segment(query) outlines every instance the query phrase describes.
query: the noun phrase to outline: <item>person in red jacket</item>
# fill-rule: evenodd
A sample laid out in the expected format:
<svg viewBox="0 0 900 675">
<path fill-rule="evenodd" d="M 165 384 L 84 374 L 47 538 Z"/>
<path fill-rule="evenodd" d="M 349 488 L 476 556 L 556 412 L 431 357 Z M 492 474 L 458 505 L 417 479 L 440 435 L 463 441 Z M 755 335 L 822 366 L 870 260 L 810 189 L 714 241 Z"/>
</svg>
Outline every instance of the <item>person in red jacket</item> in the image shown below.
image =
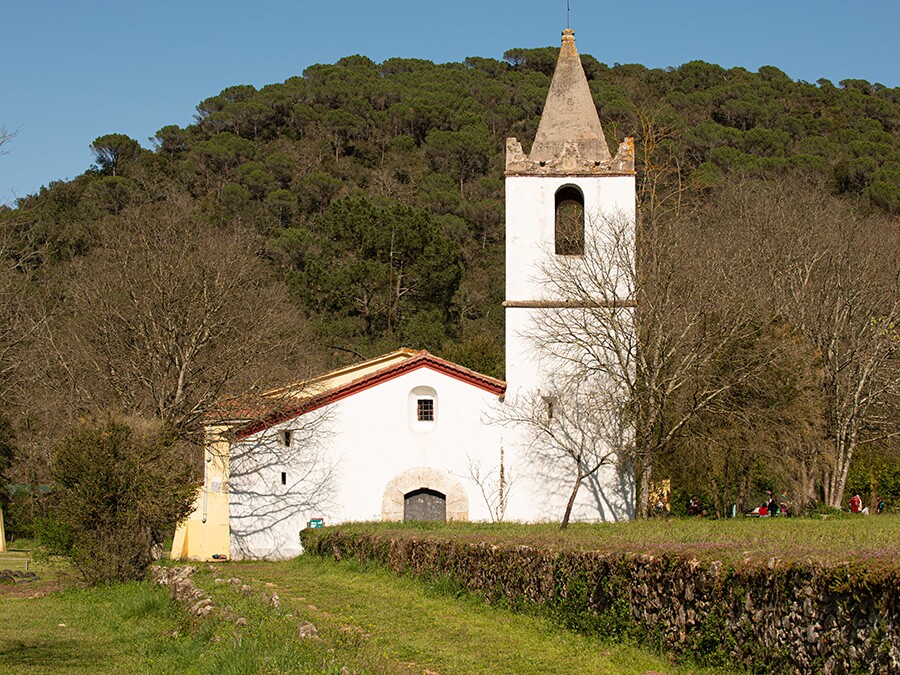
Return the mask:
<svg viewBox="0 0 900 675">
<path fill-rule="evenodd" d="M 849 505 L 851 513 L 859 513 L 861 506 L 861 497 L 857 494 L 850 499 Z"/>
</svg>

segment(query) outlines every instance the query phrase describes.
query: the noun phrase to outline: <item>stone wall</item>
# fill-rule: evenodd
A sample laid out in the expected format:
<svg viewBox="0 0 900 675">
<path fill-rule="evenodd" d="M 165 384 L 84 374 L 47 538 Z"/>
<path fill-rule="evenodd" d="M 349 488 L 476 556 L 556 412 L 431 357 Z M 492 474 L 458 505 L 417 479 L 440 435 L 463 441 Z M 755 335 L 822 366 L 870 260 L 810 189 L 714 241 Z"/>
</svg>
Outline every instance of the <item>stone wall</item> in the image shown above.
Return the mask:
<svg viewBox="0 0 900 675">
<path fill-rule="evenodd" d="M 692 652 L 703 662 L 740 664 L 760 673 L 900 673 L 900 571 L 896 564 L 868 568 L 851 564 L 825 566 L 812 563 L 784 565 L 774 558 L 766 563 L 725 564 L 669 554 L 661 556 L 547 551 L 524 546 L 502 547 L 434 539 L 412 540 L 344 533 L 339 530 L 304 531 L 303 544 L 311 554 L 355 558 L 387 565 L 396 572 L 425 577 L 445 576 L 488 601 L 517 608 L 536 607 L 571 628 L 608 635 L 629 634 L 679 652 Z"/>
</svg>

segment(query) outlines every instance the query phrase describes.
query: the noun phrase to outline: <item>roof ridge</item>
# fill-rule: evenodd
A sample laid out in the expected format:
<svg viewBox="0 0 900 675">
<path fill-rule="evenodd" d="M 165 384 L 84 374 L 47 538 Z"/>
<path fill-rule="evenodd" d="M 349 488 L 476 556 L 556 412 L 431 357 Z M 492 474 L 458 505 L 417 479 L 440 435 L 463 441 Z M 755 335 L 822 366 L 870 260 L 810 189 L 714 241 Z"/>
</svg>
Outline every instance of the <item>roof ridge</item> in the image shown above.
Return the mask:
<svg viewBox="0 0 900 675">
<path fill-rule="evenodd" d="M 402 355 L 413 359 L 419 352 L 413 349 L 402 347 L 387 353 L 319 374 L 306 379 L 294 381 L 259 394 L 264 397 L 275 396 L 281 393 L 289 390 L 311 385 L 331 379 L 342 373 L 365 367 L 367 365 L 376 363 L 381 360 L 386 361 L 393 357 Z"/>
</svg>

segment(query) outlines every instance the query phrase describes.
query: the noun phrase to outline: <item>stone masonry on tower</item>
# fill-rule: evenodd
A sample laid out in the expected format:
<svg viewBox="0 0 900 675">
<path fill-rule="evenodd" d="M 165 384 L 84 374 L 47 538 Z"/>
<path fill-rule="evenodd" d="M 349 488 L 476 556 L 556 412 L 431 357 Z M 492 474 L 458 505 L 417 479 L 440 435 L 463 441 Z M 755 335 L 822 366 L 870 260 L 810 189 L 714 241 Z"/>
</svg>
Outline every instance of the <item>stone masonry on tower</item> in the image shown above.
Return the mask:
<svg viewBox="0 0 900 675">
<path fill-rule="evenodd" d="M 554 357 L 541 347 L 541 325 L 547 312 L 566 310 L 574 300 L 565 296 L 558 285 L 547 283 L 547 275 L 561 257 L 576 267 L 600 247 L 591 245 L 612 222 L 625 223 L 633 234 L 635 215 L 634 141 L 627 137 L 611 155 L 575 44 L 574 30 L 563 30 L 562 45 L 534 143 L 526 156 L 517 138 L 506 140 L 506 361 L 507 401 L 540 397 L 553 389 L 555 382 L 572 368 Z M 518 482 L 510 499 L 508 518 L 526 521 L 557 519 L 562 515 L 572 485 L 552 477 L 552 470 L 535 462 L 535 441 L 524 430 L 513 428 L 504 437 L 510 467 L 516 467 Z M 626 468 L 611 462 L 582 484 L 572 515 L 572 521 L 606 521 L 633 518 L 633 474 Z"/>
</svg>

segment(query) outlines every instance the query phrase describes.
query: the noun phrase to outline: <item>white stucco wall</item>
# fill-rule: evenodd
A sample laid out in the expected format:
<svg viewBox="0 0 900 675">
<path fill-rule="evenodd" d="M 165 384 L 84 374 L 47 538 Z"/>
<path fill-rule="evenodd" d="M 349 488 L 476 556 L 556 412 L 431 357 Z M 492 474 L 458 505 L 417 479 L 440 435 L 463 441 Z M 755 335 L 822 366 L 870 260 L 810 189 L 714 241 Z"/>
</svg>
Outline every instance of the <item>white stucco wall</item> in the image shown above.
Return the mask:
<svg viewBox="0 0 900 675">
<path fill-rule="evenodd" d="M 257 465 L 255 470 L 234 469 L 231 479 L 231 512 L 232 558 L 255 557 L 283 558 L 301 554 L 299 533 L 311 518 L 324 518 L 326 524 L 354 521 L 382 520 L 385 489 L 399 476 L 419 467 L 425 480 L 439 473 L 440 485 L 426 484 L 414 488 L 433 488 L 448 494 L 448 517 L 460 516 L 459 499 L 451 500 L 453 484 L 463 487 L 467 498 L 467 519 L 490 520 L 490 515 L 476 485 L 469 479 L 469 457 L 486 472 L 498 469 L 503 428 L 491 425 L 484 415 L 498 400 L 496 395 L 425 366 L 355 394 L 315 412 L 320 418 L 316 428 L 302 429 L 308 414 L 248 437 L 233 448 L 232 466 L 241 467 L 233 455 L 245 453 L 249 466 Z M 415 400 L 424 389 L 436 392 L 434 424 L 417 422 Z M 280 448 L 282 429 L 297 428 L 297 448 L 288 454 Z M 281 486 L 281 472 L 285 472 L 287 485 Z"/>
<path fill-rule="evenodd" d="M 569 366 L 544 352 L 539 339 L 543 308 L 517 307 L 516 303 L 566 301 L 567 297 L 546 280 L 554 262 L 555 196 L 560 186 L 575 185 L 583 192 L 585 205 L 585 250 L 587 255 L 603 246 L 597 243 L 613 229 L 626 224 L 626 231 L 632 232 L 635 219 L 635 180 L 633 176 L 511 176 L 506 179 L 506 308 L 505 317 L 507 404 L 514 405 L 552 391 Z M 538 461 L 535 436 L 527 427 L 507 430 L 505 441 L 509 464 L 528 469 L 520 472 L 519 483 L 510 501 L 509 518 L 526 521 L 555 520 L 560 517 L 573 485 L 572 466 L 563 460 L 556 464 Z M 634 490 L 633 475 L 629 468 L 610 464 L 582 484 L 572 515 L 574 521 L 619 520 L 633 518 Z M 622 276 L 623 281 L 615 294 L 620 300 L 631 296 L 626 274 Z M 567 257 L 578 270 L 583 258 Z"/>
<path fill-rule="evenodd" d="M 585 227 L 586 249 L 591 249 L 588 241 L 598 229 L 613 221 L 635 222 L 635 176 L 584 176 L 572 177 L 512 176 L 506 178 L 506 302 L 542 300 L 551 299 L 542 274 L 554 258 L 555 196 L 558 189 L 566 185 L 574 185 L 582 191 L 585 203 Z"/>
<path fill-rule="evenodd" d="M 248 557 L 284 558 L 301 554 L 299 533 L 311 518 L 323 518 L 326 524 L 402 517 L 402 492 L 427 487 L 446 494 L 448 518 L 486 521 L 492 518 L 479 487 L 471 478 L 470 461 L 495 483 L 503 446 L 507 480 L 511 483 L 505 519 L 527 522 L 559 521 L 574 482 L 574 467 L 566 460 L 546 462 L 527 427 L 505 424 L 510 401 L 538 392 L 563 369 L 535 348 L 534 340 L 540 309 L 510 307 L 506 308 L 507 403 L 500 402 L 496 395 L 426 366 L 357 393 L 324 408 L 253 435 L 232 447 L 230 489 L 231 557 L 237 559 Z M 563 185 L 578 185 L 585 197 L 587 251 L 598 229 L 614 220 L 635 221 L 634 176 L 587 177 L 509 177 L 506 182 L 507 215 L 506 302 L 565 300 L 550 294 L 543 275 L 554 257 L 555 192 Z M 612 463 L 583 484 L 571 518 L 575 521 L 607 521 L 633 518 L 634 488 L 631 472 Z M 416 422 L 416 398 L 435 393 L 435 423 Z M 292 448 L 284 448 L 281 434 L 286 428 L 295 430 Z"/>
</svg>

